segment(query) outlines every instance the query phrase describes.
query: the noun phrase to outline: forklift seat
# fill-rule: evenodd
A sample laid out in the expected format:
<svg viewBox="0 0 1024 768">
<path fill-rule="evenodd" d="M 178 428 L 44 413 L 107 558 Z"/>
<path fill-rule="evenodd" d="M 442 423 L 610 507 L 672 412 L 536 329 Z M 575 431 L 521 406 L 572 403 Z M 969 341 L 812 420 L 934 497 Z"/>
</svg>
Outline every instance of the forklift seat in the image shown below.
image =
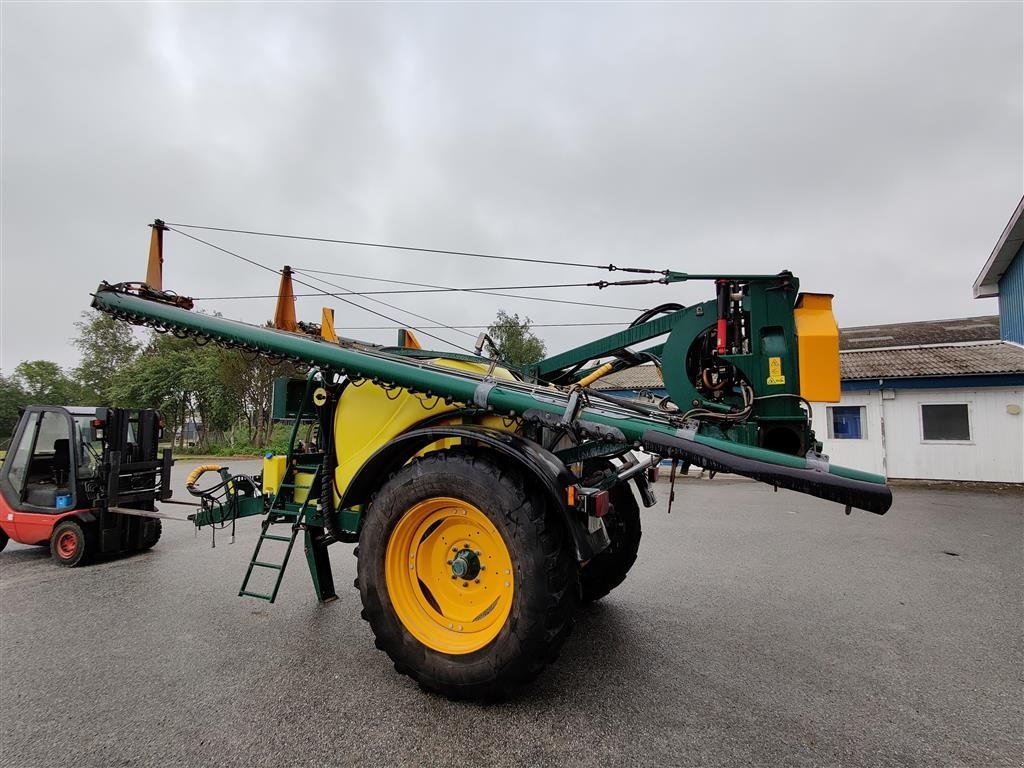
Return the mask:
<svg viewBox="0 0 1024 768">
<path fill-rule="evenodd" d="M 55 484 L 58 486 L 66 486 L 68 479 L 70 468 L 70 443 L 68 439 L 56 439 L 53 444 L 54 452 L 52 468 Z"/>
</svg>

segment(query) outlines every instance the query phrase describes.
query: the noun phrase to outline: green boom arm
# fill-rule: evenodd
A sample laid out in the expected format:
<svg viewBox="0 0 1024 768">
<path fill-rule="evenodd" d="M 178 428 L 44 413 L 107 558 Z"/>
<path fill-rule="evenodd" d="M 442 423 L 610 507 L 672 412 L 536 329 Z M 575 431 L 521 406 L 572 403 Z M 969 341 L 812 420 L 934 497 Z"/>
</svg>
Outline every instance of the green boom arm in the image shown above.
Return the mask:
<svg viewBox="0 0 1024 768">
<path fill-rule="evenodd" d="M 147 325 L 232 347 L 291 360 L 358 379 L 367 379 L 386 388 L 396 387 L 484 408 L 510 417 L 532 411 L 564 416 L 573 409 L 570 393 L 547 386 L 497 380 L 354 344 L 343 346 L 296 334 L 197 313 L 152 296 L 138 295 L 129 289 L 102 283 L 94 295 L 93 307 L 134 324 Z M 824 457 L 807 459 L 697 433 L 669 414 L 640 414 L 628 407 L 594 399 L 574 415 L 579 421 L 603 427 L 610 438 L 621 439 L 659 454 L 713 469 L 738 473 L 764 481 L 884 515 L 892 501 L 883 477 L 829 464 Z"/>
</svg>

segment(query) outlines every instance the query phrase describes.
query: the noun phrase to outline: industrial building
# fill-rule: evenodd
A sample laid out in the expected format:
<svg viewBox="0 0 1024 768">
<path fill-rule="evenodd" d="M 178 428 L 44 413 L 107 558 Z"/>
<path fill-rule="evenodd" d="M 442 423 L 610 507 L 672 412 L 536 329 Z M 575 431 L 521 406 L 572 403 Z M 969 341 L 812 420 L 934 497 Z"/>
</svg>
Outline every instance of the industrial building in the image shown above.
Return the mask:
<svg viewBox="0 0 1024 768">
<path fill-rule="evenodd" d="M 850 463 L 894 478 L 1022 483 L 1024 472 L 1024 347 L 1000 339 L 998 316 L 979 317 L 843 329 L 841 336 L 841 400 L 839 404 L 813 403 L 815 430 L 827 453 L 837 462 Z"/>
<path fill-rule="evenodd" d="M 840 330 L 841 398 L 839 403 L 812 403 L 814 430 L 833 461 L 900 479 L 958 480 L 1015 483 L 1024 481 L 1024 347 L 1001 339 L 998 315 L 851 328 Z M 648 364 L 607 376 L 592 386 L 613 394 L 653 401 L 667 395 L 656 368 Z"/>
</svg>

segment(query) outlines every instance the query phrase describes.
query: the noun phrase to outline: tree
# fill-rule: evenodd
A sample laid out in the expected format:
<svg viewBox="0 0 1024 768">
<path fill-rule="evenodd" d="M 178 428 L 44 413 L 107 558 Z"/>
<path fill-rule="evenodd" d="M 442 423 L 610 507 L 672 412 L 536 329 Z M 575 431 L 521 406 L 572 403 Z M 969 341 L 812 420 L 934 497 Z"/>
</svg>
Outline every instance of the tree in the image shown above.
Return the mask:
<svg viewBox="0 0 1024 768">
<path fill-rule="evenodd" d="M 273 426 L 272 411 L 273 383 L 277 377 L 302 377 L 305 371 L 289 362 L 274 364 L 265 357 L 249 355 L 238 351 L 232 351 L 225 355 L 220 371 L 222 386 L 233 395 L 244 416 L 248 442 L 256 448 L 263 448 L 271 438 Z"/>
<path fill-rule="evenodd" d="M 154 332 L 144 350 L 124 368 L 116 373 L 110 385 L 111 401 L 116 405 L 133 408 L 158 408 L 168 424 L 178 431 L 182 446 L 187 423 L 192 422 L 203 425 L 197 436 L 197 445 L 203 449 L 209 447 L 210 430 L 219 432 L 229 427 L 239 418 L 240 410 L 237 402 L 222 384 L 220 373 L 224 356 L 230 353 L 211 343 L 201 347 L 192 340 Z"/>
<path fill-rule="evenodd" d="M 0 376 L 0 443 L 12 435 L 18 419 L 18 408 L 30 404 L 31 400 L 28 394 L 14 377 L 6 377 Z"/>
<path fill-rule="evenodd" d="M 34 361 L 23 361 L 15 368 L 14 379 L 27 396 L 31 404 L 40 405 L 77 405 L 94 404 L 95 395 L 66 374 L 56 363 L 44 359 Z"/>
<path fill-rule="evenodd" d="M 499 308 L 495 321 L 488 327 L 487 334 L 491 338 L 493 354 L 501 360 L 514 366 L 521 367 L 536 363 L 546 355 L 546 345 L 530 330 L 531 320 L 527 317 L 520 321 L 518 314 L 510 315 Z"/>
<path fill-rule="evenodd" d="M 111 386 L 116 375 L 130 367 L 139 354 L 141 345 L 135 338 L 131 326 L 105 313 L 96 311 L 81 313 L 81 320 L 74 324 L 79 333 L 72 341 L 81 354 L 81 362 L 73 372 L 78 382 L 96 394 L 99 402 L 105 405 L 113 404 Z"/>
</svg>

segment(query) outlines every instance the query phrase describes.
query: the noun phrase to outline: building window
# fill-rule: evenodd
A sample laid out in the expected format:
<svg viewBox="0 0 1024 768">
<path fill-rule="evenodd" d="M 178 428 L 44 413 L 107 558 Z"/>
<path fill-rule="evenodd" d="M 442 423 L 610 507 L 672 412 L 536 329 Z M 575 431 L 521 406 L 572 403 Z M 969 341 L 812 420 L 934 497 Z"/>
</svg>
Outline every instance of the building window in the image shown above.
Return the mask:
<svg viewBox="0 0 1024 768">
<path fill-rule="evenodd" d="M 865 421 L 865 406 L 829 406 L 828 410 L 829 414 L 829 439 L 862 439 L 866 438 Z"/>
<path fill-rule="evenodd" d="M 967 442 L 971 441 L 969 411 L 968 404 L 921 404 L 922 437 L 924 441 L 950 441 Z"/>
</svg>

